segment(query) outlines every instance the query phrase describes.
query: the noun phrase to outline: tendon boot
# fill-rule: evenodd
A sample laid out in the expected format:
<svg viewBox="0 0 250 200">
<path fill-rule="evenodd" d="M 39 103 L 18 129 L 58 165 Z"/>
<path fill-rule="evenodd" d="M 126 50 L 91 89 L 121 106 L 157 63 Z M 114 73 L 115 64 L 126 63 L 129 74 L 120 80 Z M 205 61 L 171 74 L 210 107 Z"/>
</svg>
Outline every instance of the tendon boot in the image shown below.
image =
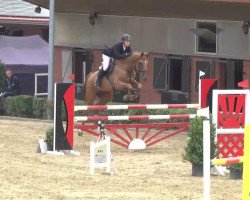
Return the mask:
<svg viewBox="0 0 250 200">
<path fill-rule="evenodd" d="M 99 88 L 101 87 L 101 83 L 102 79 L 105 75 L 105 71 L 101 69 L 101 71 L 100 69 L 97 75 L 96 83 L 96 87 Z"/>
</svg>

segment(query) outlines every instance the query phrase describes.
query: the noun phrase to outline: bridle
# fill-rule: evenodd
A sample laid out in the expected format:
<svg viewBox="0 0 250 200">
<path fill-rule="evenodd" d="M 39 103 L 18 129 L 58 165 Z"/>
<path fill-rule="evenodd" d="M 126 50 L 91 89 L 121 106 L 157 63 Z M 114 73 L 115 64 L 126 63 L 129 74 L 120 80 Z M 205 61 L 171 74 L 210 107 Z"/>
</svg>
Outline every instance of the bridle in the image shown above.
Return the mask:
<svg viewBox="0 0 250 200">
<path fill-rule="evenodd" d="M 148 73 L 147 70 L 144 70 L 145 67 L 143 66 L 148 64 L 148 60 L 147 59 L 143 59 L 142 58 L 138 59 L 138 60 L 136 64 L 136 71 L 140 73 L 141 75 L 140 76 L 142 77 Z"/>
</svg>

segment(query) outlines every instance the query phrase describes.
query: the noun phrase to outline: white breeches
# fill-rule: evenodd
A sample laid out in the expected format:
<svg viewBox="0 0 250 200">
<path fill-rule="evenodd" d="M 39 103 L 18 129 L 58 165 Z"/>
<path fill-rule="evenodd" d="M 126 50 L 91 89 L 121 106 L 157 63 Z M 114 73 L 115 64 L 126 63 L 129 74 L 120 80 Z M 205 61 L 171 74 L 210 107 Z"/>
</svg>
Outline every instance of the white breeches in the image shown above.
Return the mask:
<svg viewBox="0 0 250 200">
<path fill-rule="evenodd" d="M 103 70 L 106 71 L 108 69 L 109 65 L 110 57 L 107 56 L 103 54 L 102 57 L 103 58 L 102 65 Z"/>
</svg>

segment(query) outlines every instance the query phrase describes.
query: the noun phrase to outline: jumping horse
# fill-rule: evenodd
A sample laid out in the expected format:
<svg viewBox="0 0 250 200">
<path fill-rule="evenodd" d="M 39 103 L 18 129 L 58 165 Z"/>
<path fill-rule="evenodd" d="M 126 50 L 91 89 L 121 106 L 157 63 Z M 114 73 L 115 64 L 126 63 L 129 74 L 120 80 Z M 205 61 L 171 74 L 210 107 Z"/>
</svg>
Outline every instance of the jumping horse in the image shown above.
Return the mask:
<svg viewBox="0 0 250 200">
<path fill-rule="evenodd" d="M 113 100 L 113 95 L 114 91 L 128 91 L 127 95 L 124 96 L 123 100 L 135 100 L 139 95 L 131 95 L 132 88 L 135 88 L 138 92 L 142 88 L 142 84 L 136 81 L 136 73 L 139 73 L 140 80 L 146 81 L 148 77 L 147 71 L 148 59 L 149 54 L 145 52 L 133 52 L 131 56 L 127 57 L 126 59 L 116 60 L 115 65 L 113 71 L 109 76 L 105 76 L 102 80 L 100 89 L 95 86 L 96 76 L 97 78 L 98 71 L 92 72 L 87 76 L 84 86 L 85 100 L 85 105 L 104 105 Z"/>
</svg>

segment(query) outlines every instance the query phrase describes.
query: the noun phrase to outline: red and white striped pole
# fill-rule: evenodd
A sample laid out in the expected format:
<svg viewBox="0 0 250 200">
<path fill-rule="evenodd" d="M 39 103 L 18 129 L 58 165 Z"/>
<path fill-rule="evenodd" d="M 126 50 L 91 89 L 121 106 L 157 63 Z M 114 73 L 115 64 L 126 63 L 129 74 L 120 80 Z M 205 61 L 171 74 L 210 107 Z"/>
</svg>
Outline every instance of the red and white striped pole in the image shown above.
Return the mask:
<svg viewBox="0 0 250 200">
<path fill-rule="evenodd" d="M 191 119 L 195 117 L 197 115 L 195 114 L 181 114 L 177 115 L 142 115 L 124 116 L 78 116 L 74 118 L 74 120 L 75 122 L 80 121 L 112 121 L 123 120 L 127 121 L 132 120 L 161 120 L 180 119 Z"/>
<path fill-rule="evenodd" d="M 151 109 L 175 109 L 180 108 L 178 109 L 185 108 L 192 108 L 199 109 L 199 104 L 133 104 L 129 105 L 99 105 L 81 106 L 75 106 L 74 110 L 76 111 L 85 110 L 123 110 L 140 109 L 144 110 Z"/>
</svg>

